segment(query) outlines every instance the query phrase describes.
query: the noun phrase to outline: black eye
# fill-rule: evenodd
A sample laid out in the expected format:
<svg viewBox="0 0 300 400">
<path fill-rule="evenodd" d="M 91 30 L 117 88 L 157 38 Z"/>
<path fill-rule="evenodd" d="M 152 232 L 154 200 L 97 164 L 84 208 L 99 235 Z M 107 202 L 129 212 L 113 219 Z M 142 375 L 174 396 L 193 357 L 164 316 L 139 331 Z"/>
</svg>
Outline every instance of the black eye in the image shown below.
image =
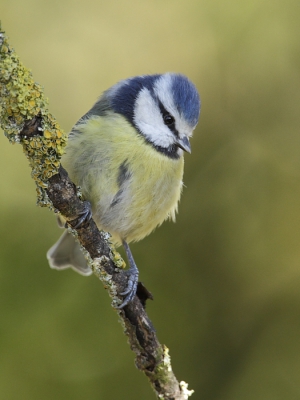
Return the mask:
<svg viewBox="0 0 300 400">
<path fill-rule="evenodd" d="M 169 126 L 173 124 L 174 124 L 175 120 L 173 116 L 169 114 L 165 114 L 163 117 L 163 118 L 165 125 Z"/>
</svg>

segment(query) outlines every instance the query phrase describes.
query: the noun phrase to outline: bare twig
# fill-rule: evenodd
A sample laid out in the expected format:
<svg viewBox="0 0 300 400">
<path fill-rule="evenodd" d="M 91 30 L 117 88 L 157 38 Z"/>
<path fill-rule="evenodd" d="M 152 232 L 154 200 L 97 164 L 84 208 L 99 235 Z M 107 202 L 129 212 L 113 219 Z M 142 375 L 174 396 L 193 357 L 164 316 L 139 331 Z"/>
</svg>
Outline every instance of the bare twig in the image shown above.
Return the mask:
<svg viewBox="0 0 300 400">
<path fill-rule="evenodd" d="M 64 216 L 72 232 L 78 239 L 94 273 L 104 284 L 113 300 L 113 307 L 121 303 L 117 293 L 122 292 L 126 286 L 127 279 L 123 270 L 125 263 L 109 242 L 109 234 L 99 230 L 92 219 L 75 230 L 77 217 L 83 209 L 83 203 L 80 199 L 76 186 L 71 182 L 66 171 L 60 166 L 60 159 L 67 141 L 67 137 L 49 111 L 42 89 L 33 79 L 30 73 L 22 64 L 13 49 L 9 45 L 7 39 L 0 26 L 0 98 L 1 102 L 0 119 L 1 127 L 11 143 L 21 143 L 32 168 L 32 176 L 36 183 L 39 205 L 48 207 Z M 188 390 L 185 382 L 178 382 L 173 372 L 167 347 L 159 343 L 153 326 L 144 309 L 145 301 L 152 296 L 140 283 L 137 294 L 132 303 L 120 310 L 116 310 L 124 328 L 124 333 L 128 336 L 131 349 L 136 353 L 136 365 L 148 378 L 158 398 L 169 400 L 185 400 L 194 392 Z"/>
</svg>

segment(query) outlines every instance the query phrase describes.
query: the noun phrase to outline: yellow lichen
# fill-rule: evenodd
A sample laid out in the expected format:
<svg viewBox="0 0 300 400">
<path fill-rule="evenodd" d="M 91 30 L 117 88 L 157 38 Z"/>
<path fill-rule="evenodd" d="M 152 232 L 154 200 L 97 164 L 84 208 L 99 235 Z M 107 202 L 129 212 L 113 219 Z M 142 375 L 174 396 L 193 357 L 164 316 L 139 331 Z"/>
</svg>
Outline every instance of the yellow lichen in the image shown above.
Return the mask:
<svg viewBox="0 0 300 400">
<path fill-rule="evenodd" d="M 48 111 L 48 101 L 44 95 L 42 87 L 33 80 L 31 72 L 23 65 L 14 51 L 10 46 L 6 37 L 0 26 L 0 123 L 1 127 L 11 143 L 21 143 L 32 168 L 32 175 L 37 185 L 42 190 L 37 190 L 38 194 L 38 203 L 41 205 L 49 205 L 46 193 L 44 190 L 47 186 L 47 180 L 52 176 L 58 172 L 60 161 L 67 139 L 67 135 L 63 132 L 55 119 Z M 37 116 L 41 117 L 41 129 L 40 133 L 29 139 L 21 134 L 26 122 L 31 120 Z"/>
<path fill-rule="evenodd" d="M 44 137 L 48 139 L 50 139 L 52 135 L 52 133 L 50 131 L 46 130 L 44 132 Z"/>
<path fill-rule="evenodd" d="M 126 264 L 122 257 L 121 256 L 116 250 L 114 245 L 109 241 L 111 251 L 112 253 L 112 257 L 111 257 L 114 263 L 118 268 L 122 269 L 126 268 Z M 108 238 L 108 240 L 110 239 L 110 235 Z"/>
</svg>

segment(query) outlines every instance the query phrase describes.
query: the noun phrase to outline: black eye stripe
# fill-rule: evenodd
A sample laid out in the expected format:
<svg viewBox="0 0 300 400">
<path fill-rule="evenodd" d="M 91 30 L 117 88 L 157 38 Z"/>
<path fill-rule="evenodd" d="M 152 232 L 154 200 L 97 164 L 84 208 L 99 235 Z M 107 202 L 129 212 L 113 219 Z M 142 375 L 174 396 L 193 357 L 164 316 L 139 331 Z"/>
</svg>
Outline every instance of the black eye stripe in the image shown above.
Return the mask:
<svg viewBox="0 0 300 400">
<path fill-rule="evenodd" d="M 164 120 L 164 123 L 166 118 L 172 118 L 175 123 L 174 117 L 168 112 L 160 101 L 158 101 L 159 108 Z"/>
<path fill-rule="evenodd" d="M 158 102 L 159 108 L 163 118 L 163 120 L 165 124 L 176 137 L 180 136 L 179 135 L 177 130 L 175 126 L 175 118 L 167 111 L 159 99 Z"/>
</svg>

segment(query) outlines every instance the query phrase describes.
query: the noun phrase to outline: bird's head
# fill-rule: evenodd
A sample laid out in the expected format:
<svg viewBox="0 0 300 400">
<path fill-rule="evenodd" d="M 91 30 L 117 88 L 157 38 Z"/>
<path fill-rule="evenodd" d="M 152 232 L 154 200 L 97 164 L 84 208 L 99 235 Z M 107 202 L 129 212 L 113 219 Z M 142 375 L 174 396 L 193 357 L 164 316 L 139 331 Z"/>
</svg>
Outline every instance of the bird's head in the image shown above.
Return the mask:
<svg viewBox="0 0 300 400">
<path fill-rule="evenodd" d="M 189 140 L 195 127 L 198 122 L 200 110 L 200 99 L 196 88 L 192 82 L 184 75 L 173 73 L 167 73 L 159 75 L 148 75 L 135 77 L 127 79 L 118 83 L 106 92 L 106 96 L 114 112 L 121 114 L 128 120 L 145 139 L 149 143 L 157 150 L 172 158 L 178 158 L 182 155 L 184 150 L 190 153 L 191 149 Z"/>
</svg>

